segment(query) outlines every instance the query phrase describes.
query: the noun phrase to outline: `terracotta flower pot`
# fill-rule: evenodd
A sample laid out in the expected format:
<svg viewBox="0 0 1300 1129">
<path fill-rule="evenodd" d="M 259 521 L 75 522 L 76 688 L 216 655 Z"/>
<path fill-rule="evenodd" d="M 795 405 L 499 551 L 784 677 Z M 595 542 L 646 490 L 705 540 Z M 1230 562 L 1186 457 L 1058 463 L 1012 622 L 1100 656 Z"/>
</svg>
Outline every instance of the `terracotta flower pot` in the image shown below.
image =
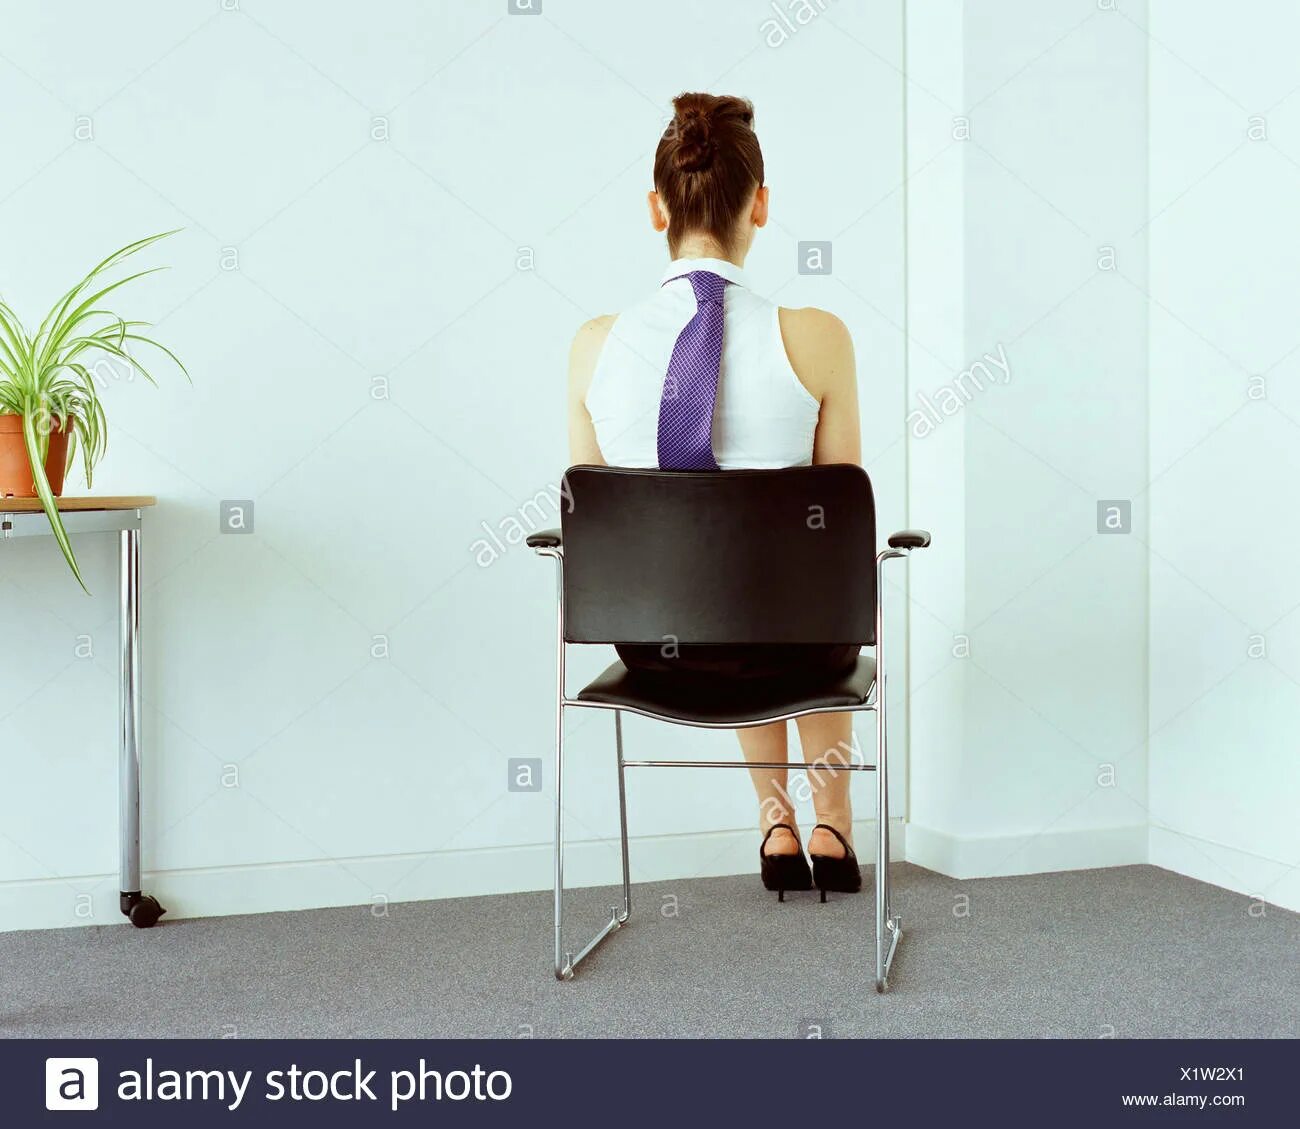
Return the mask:
<svg viewBox="0 0 1300 1129">
<path fill-rule="evenodd" d="M 36 497 L 37 494 L 24 441 L 21 417 L 11 414 L 0 414 L 0 497 L 10 496 L 23 498 Z M 51 430 L 45 464 L 46 475 L 54 496 L 61 496 L 67 462 L 68 443 L 71 429 L 66 423 L 60 430 Z"/>
</svg>

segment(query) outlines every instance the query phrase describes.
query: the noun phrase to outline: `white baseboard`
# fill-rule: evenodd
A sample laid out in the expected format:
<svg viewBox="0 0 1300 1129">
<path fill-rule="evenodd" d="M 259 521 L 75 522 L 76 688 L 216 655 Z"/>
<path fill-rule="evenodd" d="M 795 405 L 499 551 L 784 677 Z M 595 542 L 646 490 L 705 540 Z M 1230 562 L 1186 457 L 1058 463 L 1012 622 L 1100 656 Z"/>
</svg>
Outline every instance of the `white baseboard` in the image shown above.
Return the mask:
<svg viewBox="0 0 1300 1129">
<path fill-rule="evenodd" d="M 985 837 L 958 837 L 913 823 L 908 824 L 906 860 L 956 879 L 990 877 L 1097 868 L 1146 863 L 1148 850 L 1146 825 L 1094 830 L 1062 831 L 1033 834 Z"/>
<path fill-rule="evenodd" d="M 168 908 L 165 920 L 295 910 L 335 906 L 368 905 L 551 889 L 553 857 L 550 843 L 512 847 L 145 873 L 143 888 Z M 101 925 L 126 924 L 118 909 L 117 876 L 103 874 L 0 884 L 0 931 Z M 757 834 L 749 829 L 706 833 L 633 838 L 630 849 L 633 882 L 640 882 L 757 873 Z M 565 847 L 565 887 L 618 884 L 620 869 L 618 841 L 577 841 Z M 855 821 L 854 838 L 864 863 L 874 857 L 875 820 Z M 905 828 L 901 820 L 891 820 L 891 859 L 905 858 Z"/>
<path fill-rule="evenodd" d="M 146 873 L 144 887 L 169 909 L 166 920 L 437 899 L 550 889 L 552 858 L 549 843 L 502 848 Z M 1018 836 L 963 838 L 893 819 L 891 829 L 891 856 L 955 878 L 989 877 L 1148 863 L 1300 913 L 1300 868 L 1170 830 L 1143 826 Z M 37 881 L 0 883 L 0 931 L 125 923 L 118 910 L 116 875 L 99 874 Z M 634 838 L 631 845 L 633 880 L 640 882 L 754 873 L 756 833 L 748 829 L 719 832 Z M 566 848 L 566 885 L 573 887 L 616 884 L 619 866 L 617 842 L 578 841 Z M 864 862 L 871 858 L 875 820 L 856 821 L 855 839 Z"/>
<path fill-rule="evenodd" d="M 1300 866 L 1268 858 L 1166 828 L 1151 827 L 1149 833 L 1148 860 L 1154 865 L 1292 911 L 1300 912 Z"/>
</svg>

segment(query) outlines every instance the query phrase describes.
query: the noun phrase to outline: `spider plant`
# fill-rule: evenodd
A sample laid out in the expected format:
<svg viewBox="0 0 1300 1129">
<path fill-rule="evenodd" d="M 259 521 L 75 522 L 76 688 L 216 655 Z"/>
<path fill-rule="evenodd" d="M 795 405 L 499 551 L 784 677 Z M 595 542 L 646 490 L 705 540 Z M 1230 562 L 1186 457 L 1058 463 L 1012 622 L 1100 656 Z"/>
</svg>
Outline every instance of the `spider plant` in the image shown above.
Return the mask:
<svg viewBox="0 0 1300 1129">
<path fill-rule="evenodd" d="M 134 255 L 176 231 L 168 231 L 130 243 L 103 260 L 57 301 L 34 334 L 29 334 L 11 307 L 0 298 L 0 413 L 21 416 L 24 443 L 37 494 L 65 560 L 82 589 L 87 591 L 45 470 L 51 429 L 69 430 L 68 457 L 70 464 L 79 445 L 87 487 L 92 485 L 94 468 L 107 450 L 106 420 L 94 370 L 109 357 L 156 385 L 153 376 L 131 352 L 132 346 L 145 345 L 159 349 L 189 377 L 181 361 L 167 348 L 140 330 L 150 328 L 147 322 L 127 320 L 100 306 L 103 299 L 128 283 L 164 268 L 150 268 L 102 285 L 104 275 Z"/>
</svg>

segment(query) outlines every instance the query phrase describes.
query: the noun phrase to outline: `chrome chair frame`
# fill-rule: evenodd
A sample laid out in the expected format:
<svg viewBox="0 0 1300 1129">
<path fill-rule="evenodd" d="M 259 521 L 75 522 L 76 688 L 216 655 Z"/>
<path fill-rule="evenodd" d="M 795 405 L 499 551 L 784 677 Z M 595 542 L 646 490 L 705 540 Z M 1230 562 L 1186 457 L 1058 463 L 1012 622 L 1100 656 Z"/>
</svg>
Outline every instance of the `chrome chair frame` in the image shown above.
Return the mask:
<svg viewBox="0 0 1300 1129">
<path fill-rule="evenodd" d="M 892 911 L 889 865 L 889 813 L 886 702 L 887 673 L 885 668 L 883 564 L 890 559 L 910 556 L 911 548 L 889 546 L 876 554 L 875 650 L 875 682 L 861 706 L 813 708 L 756 719 L 743 724 L 687 721 L 647 711 L 568 697 L 565 689 L 566 649 L 563 545 L 535 547 L 537 555 L 555 558 L 557 582 L 557 675 L 555 749 L 554 940 L 554 972 L 559 981 L 572 979 L 579 964 L 610 936 L 629 921 L 632 910 L 625 773 L 628 768 L 650 767 L 797 768 L 799 763 L 697 760 L 627 760 L 623 754 L 622 713 L 627 712 L 693 728 L 726 729 L 747 728 L 819 713 L 875 712 L 877 764 L 848 764 L 838 771 L 876 771 L 877 823 L 875 878 L 876 924 L 875 988 L 880 993 L 887 991 L 889 972 L 902 936 L 901 917 Z M 623 907 L 610 906 L 610 920 L 574 955 L 564 943 L 563 822 L 564 716 L 566 707 L 613 710 L 615 723 L 623 894 Z"/>
</svg>

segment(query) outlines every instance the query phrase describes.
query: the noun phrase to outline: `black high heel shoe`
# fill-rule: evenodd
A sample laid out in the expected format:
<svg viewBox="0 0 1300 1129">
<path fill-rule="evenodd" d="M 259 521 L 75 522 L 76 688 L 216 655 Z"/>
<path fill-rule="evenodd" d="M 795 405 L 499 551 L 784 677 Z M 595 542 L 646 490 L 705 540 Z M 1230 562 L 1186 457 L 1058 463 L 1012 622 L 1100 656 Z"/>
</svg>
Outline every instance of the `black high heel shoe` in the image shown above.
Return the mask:
<svg viewBox="0 0 1300 1129">
<path fill-rule="evenodd" d="M 766 844 L 772 833 L 779 828 L 790 831 L 798 844 L 798 837 L 793 827 L 784 823 L 778 823 L 769 828 L 760 846 L 760 873 L 764 888 L 778 891 L 778 901 L 783 902 L 785 890 L 807 891 L 812 888 L 812 876 L 801 846 L 797 853 L 786 855 L 766 855 L 765 850 Z"/>
<path fill-rule="evenodd" d="M 844 847 L 846 854 L 842 857 L 833 857 L 811 853 L 813 880 L 820 891 L 820 901 L 825 904 L 827 891 L 849 893 L 859 892 L 862 884 L 861 873 L 856 855 L 848 842 L 836 829 L 825 824 L 817 824 L 814 829 L 825 829 L 835 836 Z"/>
</svg>

